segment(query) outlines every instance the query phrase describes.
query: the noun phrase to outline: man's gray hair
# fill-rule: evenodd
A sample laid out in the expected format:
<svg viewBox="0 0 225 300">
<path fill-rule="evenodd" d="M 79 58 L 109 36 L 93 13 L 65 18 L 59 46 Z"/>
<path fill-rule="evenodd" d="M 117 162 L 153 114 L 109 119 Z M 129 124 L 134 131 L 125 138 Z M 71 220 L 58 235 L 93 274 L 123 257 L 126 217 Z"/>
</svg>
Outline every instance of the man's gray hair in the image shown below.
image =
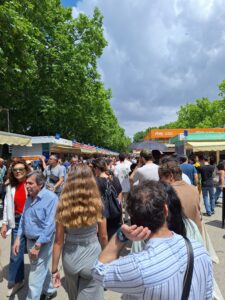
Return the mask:
<svg viewBox="0 0 225 300">
<path fill-rule="evenodd" d="M 34 171 L 30 172 L 27 176 L 27 178 L 28 178 L 32 176 L 35 176 L 35 178 L 37 185 L 42 186 L 46 185 L 45 184 L 46 179 L 45 178 L 42 172 L 40 171 Z"/>
</svg>

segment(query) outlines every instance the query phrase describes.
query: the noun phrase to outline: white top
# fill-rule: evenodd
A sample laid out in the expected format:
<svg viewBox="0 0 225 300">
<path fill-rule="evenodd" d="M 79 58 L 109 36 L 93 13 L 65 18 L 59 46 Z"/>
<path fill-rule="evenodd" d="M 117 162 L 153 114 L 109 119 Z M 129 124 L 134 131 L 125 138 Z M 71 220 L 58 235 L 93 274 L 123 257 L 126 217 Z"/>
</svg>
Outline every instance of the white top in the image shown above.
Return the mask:
<svg viewBox="0 0 225 300">
<path fill-rule="evenodd" d="M 129 178 L 130 166 L 129 164 L 125 162 L 121 162 L 120 164 L 116 165 L 114 173 L 116 177 L 118 177 L 119 180 L 122 187 L 122 192 L 125 193 L 130 191 L 130 185 Z"/>
<path fill-rule="evenodd" d="M 159 179 L 158 170 L 159 166 L 153 163 L 148 163 L 143 166 L 139 168 L 134 176 L 134 182 L 139 181 L 139 184 L 146 180 L 154 180 L 158 181 Z"/>
<path fill-rule="evenodd" d="M 189 178 L 186 174 L 182 173 L 182 180 L 189 184 L 191 184 L 191 182 Z"/>
</svg>

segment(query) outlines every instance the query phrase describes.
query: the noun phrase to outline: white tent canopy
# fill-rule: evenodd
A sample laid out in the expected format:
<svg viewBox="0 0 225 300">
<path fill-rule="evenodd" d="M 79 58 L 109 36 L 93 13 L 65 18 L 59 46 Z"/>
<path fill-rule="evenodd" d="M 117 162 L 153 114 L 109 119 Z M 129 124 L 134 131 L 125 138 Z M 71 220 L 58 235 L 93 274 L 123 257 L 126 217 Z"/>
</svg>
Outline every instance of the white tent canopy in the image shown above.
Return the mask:
<svg viewBox="0 0 225 300">
<path fill-rule="evenodd" d="M 12 133 L 0 131 L 0 143 L 1 145 L 6 144 L 10 145 L 23 146 L 27 146 L 31 147 L 32 145 L 32 141 L 30 136 L 28 136 Z"/>
</svg>

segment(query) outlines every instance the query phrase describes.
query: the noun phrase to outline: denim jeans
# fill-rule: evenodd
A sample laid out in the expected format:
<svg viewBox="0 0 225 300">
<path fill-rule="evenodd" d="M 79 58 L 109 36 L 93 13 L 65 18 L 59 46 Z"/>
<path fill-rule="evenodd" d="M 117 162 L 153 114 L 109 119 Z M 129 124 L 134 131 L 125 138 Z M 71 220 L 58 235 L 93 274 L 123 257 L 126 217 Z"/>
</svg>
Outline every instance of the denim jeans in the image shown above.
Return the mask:
<svg viewBox="0 0 225 300">
<path fill-rule="evenodd" d="M 49 270 L 49 266 L 51 259 L 52 255 L 53 247 L 54 236 L 53 235 L 51 242 L 42 245 L 40 250 L 39 255 L 37 260 L 30 260 L 30 271 L 28 283 L 29 291 L 28 289 L 28 294 L 26 300 L 39 300 L 42 293 L 42 292 L 47 295 L 54 293 L 57 290 L 53 288 L 52 283 L 52 278 L 51 274 Z M 35 241 L 31 240 L 27 240 L 27 244 L 28 252 L 29 254 L 30 249 L 34 246 L 35 242 Z"/>
<path fill-rule="evenodd" d="M 214 213 L 215 203 L 214 188 L 212 187 L 202 187 L 202 191 L 204 204 L 205 205 L 206 213 L 211 215 L 212 213 L 213 211 Z"/>
<path fill-rule="evenodd" d="M 223 188 L 221 186 L 217 186 L 216 189 L 214 197 L 215 197 L 215 202 L 216 204 L 218 200 L 222 191 L 223 191 Z"/>
<path fill-rule="evenodd" d="M 19 252 L 17 256 L 14 255 L 12 251 L 12 247 L 16 238 L 20 220 L 21 216 L 15 216 L 15 227 L 12 231 L 11 240 L 11 246 L 10 259 L 8 275 L 8 285 L 11 286 L 24 280 L 24 255 L 26 244 L 26 239 L 22 236 L 20 244 Z"/>
</svg>

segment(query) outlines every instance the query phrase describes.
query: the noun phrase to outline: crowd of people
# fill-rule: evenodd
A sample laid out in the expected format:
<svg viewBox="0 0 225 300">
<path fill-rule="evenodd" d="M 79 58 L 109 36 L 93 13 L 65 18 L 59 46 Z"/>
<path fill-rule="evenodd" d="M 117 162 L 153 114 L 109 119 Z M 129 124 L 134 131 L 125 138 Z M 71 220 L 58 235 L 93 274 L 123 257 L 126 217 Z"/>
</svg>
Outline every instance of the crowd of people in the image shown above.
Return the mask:
<svg viewBox="0 0 225 300">
<path fill-rule="evenodd" d="M 48 162 L 41 156 L 39 164 L 17 158 L 7 164 L 0 157 L 0 195 L 3 214 L 1 235 L 4 239 L 11 234 L 11 244 L 8 274 L 8 297 L 15 295 L 24 285 L 24 255 L 28 252 L 30 263 L 27 300 L 52 299 L 57 296 L 57 288 L 61 286 L 60 273 L 60 256 L 62 260 L 68 298 L 82 300 L 104 300 L 104 289 L 112 290 L 123 294 L 123 299 L 213 299 L 213 282 L 212 261 L 204 245 L 202 236 L 203 228 L 200 200 L 202 194 L 205 207 L 205 214 L 210 217 L 215 211 L 216 204 L 223 190 L 225 175 L 223 161 L 216 167 L 206 155 L 188 157 L 175 155 L 163 156 L 159 153 L 143 150 L 138 157 L 121 153 L 118 157 L 82 159 L 76 156 L 64 162 L 55 154 L 50 155 Z M 131 253 L 119 258 L 128 243 L 131 243 Z M 192 253 L 193 260 L 189 257 L 188 253 Z"/>
</svg>

